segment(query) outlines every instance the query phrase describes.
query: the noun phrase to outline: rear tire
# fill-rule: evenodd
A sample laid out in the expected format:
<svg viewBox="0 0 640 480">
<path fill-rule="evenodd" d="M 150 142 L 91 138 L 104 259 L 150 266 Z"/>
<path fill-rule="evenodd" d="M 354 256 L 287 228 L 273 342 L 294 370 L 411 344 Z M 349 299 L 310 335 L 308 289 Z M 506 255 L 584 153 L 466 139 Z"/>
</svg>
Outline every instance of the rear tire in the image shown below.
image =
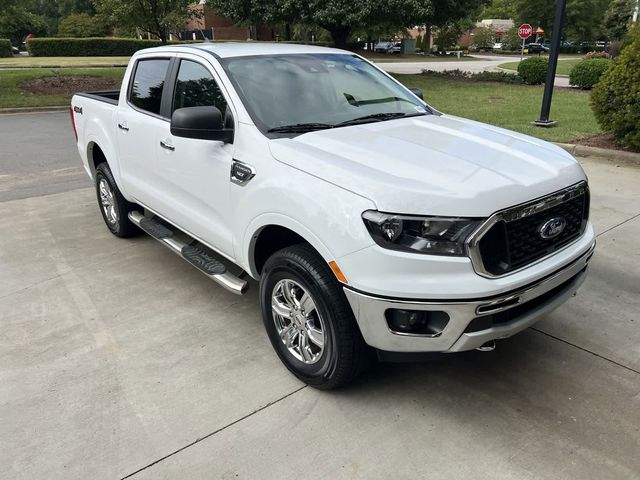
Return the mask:
<svg viewBox="0 0 640 480">
<path fill-rule="evenodd" d="M 369 364 L 371 349 L 365 344 L 343 290 L 324 260 L 309 244 L 299 244 L 281 250 L 272 255 L 265 264 L 260 281 L 260 300 L 263 319 L 270 341 L 284 365 L 300 380 L 316 388 L 326 390 L 346 385 L 358 376 Z"/>
<path fill-rule="evenodd" d="M 104 221 L 109 230 L 118 237 L 125 238 L 137 235 L 140 231 L 137 226 L 132 223 L 128 217 L 128 213 L 139 208 L 134 204 L 127 201 L 122 195 L 118 188 L 108 164 L 104 162 L 98 165 L 96 169 L 95 180 L 96 193 L 99 207 Z"/>
</svg>

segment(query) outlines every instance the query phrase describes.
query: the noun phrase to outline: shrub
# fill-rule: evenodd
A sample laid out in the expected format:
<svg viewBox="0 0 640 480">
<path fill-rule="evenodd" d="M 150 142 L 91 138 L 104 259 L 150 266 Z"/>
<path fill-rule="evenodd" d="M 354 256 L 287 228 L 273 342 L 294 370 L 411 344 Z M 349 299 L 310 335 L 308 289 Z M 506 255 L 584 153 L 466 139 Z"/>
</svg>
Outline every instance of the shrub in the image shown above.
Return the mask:
<svg viewBox="0 0 640 480">
<path fill-rule="evenodd" d="M 614 63 L 603 75 L 592 91 L 591 99 L 592 107 L 598 121 L 604 130 L 613 132 L 617 139 L 624 145 L 635 150 L 640 150 L 640 26 L 636 26 L 630 33 L 631 42 L 621 53 Z"/>
<path fill-rule="evenodd" d="M 517 75 L 511 73 L 500 71 L 485 71 L 474 73 L 463 71 L 459 69 L 440 71 L 433 71 L 424 69 L 421 74 L 432 77 L 459 80 L 466 80 L 482 82 L 497 82 L 506 83 L 521 84 L 522 82 L 521 78 Z"/>
<path fill-rule="evenodd" d="M 109 24 L 106 18 L 100 15 L 92 16 L 86 13 L 79 13 L 77 14 L 72 14 L 64 18 L 59 22 L 58 29 L 58 35 L 62 37 L 100 37 L 109 34 L 111 29 Z"/>
<path fill-rule="evenodd" d="M 607 52 L 603 51 L 591 51 L 586 54 L 584 58 L 586 59 L 599 58 L 605 58 L 605 59 L 609 58 L 609 54 Z"/>
<path fill-rule="evenodd" d="M 544 83 L 545 81 L 548 68 L 548 59 L 545 57 L 533 57 L 523 60 L 518 66 L 518 74 L 524 83 L 535 85 Z"/>
<path fill-rule="evenodd" d="M 27 40 L 27 49 L 32 56 L 50 57 L 57 56 L 129 56 L 141 49 L 160 46 L 161 42 L 158 40 L 147 40 L 120 38 L 35 38 Z M 169 42 L 172 43 L 186 43 L 184 42 Z"/>
<path fill-rule="evenodd" d="M 583 89 L 591 89 L 599 80 L 602 75 L 609 67 L 611 63 L 610 59 L 599 57 L 594 58 L 585 59 L 575 65 L 570 72 L 569 81 L 570 84 Z"/>
<path fill-rule="evenodd" d="M 8 39 L 0 39 L 0 57 L 11 57 L 12 55 L 12 45 L 10 40 Z"/>
</svg>

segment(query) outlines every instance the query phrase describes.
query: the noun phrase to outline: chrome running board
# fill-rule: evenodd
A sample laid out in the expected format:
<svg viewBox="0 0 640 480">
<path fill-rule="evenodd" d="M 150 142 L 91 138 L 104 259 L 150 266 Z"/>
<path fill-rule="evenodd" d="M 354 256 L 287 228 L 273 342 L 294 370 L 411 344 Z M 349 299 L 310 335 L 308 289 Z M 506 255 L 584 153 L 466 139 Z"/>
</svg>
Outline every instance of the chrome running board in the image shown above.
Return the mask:
<svg viewBox="0 0 640 480">
<path fill-rule="evenodd" d="M 238 295 L 243 295 L 248 290 L 248 283 L 232 273 L 228 272 L 224 264 L 214 256 L 213 252 L 203 246 L 195 246 L 178 239 L 171 227 L 165 225 L 136 211 L 132 211 L 128 215 L 129 219 L 136 225 L 148 234 L 195 267 L 208 277 L 229 291 Z M 180 232 L 187 237 L 186 233 Z"/>
</svg>

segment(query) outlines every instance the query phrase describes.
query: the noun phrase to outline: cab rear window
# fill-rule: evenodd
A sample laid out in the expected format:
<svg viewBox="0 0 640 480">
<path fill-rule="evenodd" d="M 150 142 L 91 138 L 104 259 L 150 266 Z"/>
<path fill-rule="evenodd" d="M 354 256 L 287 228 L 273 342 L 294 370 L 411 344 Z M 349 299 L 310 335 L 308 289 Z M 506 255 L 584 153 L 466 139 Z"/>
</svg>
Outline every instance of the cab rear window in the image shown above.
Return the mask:
<svg viewBox="0 0 640 480">
<path fill-rule="evenodd" d="M 129 97 L 130 103 L 140 109 L 155 114 L 160 114 L 162 95 L 170 59 L 145 59 L 137 62 Z"/>
</svg>

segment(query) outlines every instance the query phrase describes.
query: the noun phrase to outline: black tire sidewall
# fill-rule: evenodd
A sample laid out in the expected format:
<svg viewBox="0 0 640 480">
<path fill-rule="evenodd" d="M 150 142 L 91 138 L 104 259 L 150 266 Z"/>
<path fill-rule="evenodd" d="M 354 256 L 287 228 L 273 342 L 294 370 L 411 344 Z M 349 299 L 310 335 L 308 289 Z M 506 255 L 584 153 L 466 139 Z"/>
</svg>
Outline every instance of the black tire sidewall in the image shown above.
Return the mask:
<svg viewBox="0 0 640 480">
<path fill-rule="evenodd" d="M 291 257 L 285 255 L 275 254 L 266 265 L 260 284 L 260 298 L 263 320 L 270 340 L 279 357 L 288 369 L 304 382 L 313 385 L 325 383 L 332 377 L 338 361 L 340 353 L 337 348 L 336 333 L 336 322 L 340 320 L 326 300 L 327 296 L 326 288 L 319 277 L 319 273 L 314 269 L 309 270 Z M 281 340 L 276 328 L 271 308 L 271 298 L 273 289 L 277 282 L 284 279 L 290 279 L 298 283 L 306 289 L 313 298 L 317 310 L 322 319 L 325 330 L 325 345 L 321 360 L 311 365 L 305 364 L 297 359 L 290 353 Z"/>
<path fill-rule="evenodd" d="M 134 209 L 134 205 L 127 201 L 121 193 L 116 183 L 110 168 L 106 162 L 102 162 L 96 169 L 95 180 L 95 188 L 99 209 L 105 224 L 110 231 L 115 235 L 119 237 L 128 237 L 136 235 L 139 231 L 135 225 L 129 220 L 128 213 Z M 99 184 L 101 179 L 104 179 L 108 184 L 111 190 L 118 217 L 117 223 L 112 224 L 108 221 L 101 203 Z"/>
</svg>

